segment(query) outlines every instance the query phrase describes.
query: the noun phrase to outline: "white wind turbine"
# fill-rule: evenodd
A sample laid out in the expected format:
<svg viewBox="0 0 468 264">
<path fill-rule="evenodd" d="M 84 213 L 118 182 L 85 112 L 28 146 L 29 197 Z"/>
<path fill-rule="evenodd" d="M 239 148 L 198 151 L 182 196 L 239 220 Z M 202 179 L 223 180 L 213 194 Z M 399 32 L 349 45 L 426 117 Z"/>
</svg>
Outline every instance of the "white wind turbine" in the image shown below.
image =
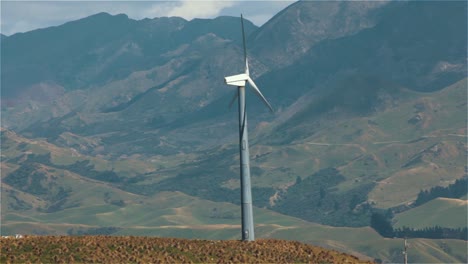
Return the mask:
<svg viewBox="0 0 468 264">
<path fill-rule="evenodd" d="M 242 223 L 242 240 L 247 241 L 251 241 L 255 240 L 254 229 L 252 203 L 251 185 L 249 159 L 249 150 L 247 124 L 247 115 L 245 101 L 245 90 L 246 82 L 248 82 L 255 93 L 259 96 L 272 113 L 273 109 L 269 103 L 265 98 L 249 75 L 249 70 L 247 54 L 243 21 L 243 18 L 241 14 L 241 22 L 243 42 L 245 68 L 245 72 L 237 75 L 225 77 L 225 83 L 237 87 L 238 91 L 230 103 L 230 107 L 238 97 L 239 99 L 239 133 L 240 165 L 241 193 Z"/>
</svg>

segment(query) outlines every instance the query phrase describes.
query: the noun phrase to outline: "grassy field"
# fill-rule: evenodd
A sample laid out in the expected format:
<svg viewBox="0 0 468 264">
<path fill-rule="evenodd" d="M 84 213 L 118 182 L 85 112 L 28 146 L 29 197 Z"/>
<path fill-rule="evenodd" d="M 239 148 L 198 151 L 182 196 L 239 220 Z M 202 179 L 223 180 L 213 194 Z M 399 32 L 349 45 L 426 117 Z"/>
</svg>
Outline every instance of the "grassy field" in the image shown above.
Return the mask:
<svg viewBox="0 0 468 264">
<path fill-rule="evenodd" d="M 128 200 L 125 206 L 121 207 L 103 204 L 96 204 L 92 206 L 66 209 L 57 213 L 28 214 L 8 213 L 2 215 L 2 234 L 12 234 L 17 233 L 32 234 L 38 230 L 47 231 L 51 234 L 60 235 L 70 232 L 88 231 L 93 229 L 112 226 L 117 228 L 112 235 L 124 235 L 170 237 L 201 239 L 240 239 L 240 208 L 236 205 L 225 203 L 217 203 L 188 196 L 181 193 L 164 193 L 145 199 L 138 197 L 134 201 Z M 271 238 L 301 241 L 307 243 L 333 249 L 354 255 L 364 259 L 378 258 L 394 262 L 400 261 L 401 255 L 402 239 L 391 239 L 383 238 L 369 227 L 359 228 L 333 227 L 311 223 L 303 220 L 279 214 L 266 209 L 255 208 L 256 238 Z M 459 240 L 442 240 L 414 239 L 410 242 L 416 246 L 410 253 L 410 258 L 417 262 L 434 263 L 459 263 L 466 259 L 466 252 L 462 249 L 467 246 L 467 242 Z M 138 203 L 138 199 L 142 199 L 143 204 Z"/>
<path fill-rule="evenodd" d="M 468 204 L 467 200 L 443 198 L 438 198 L 420 206 L 396 215 L 394 218 L 394 227 L 398 228 L 403 226 L 410 227 L 417 229 L 421 229 L 425 227 L 432 227 L 437 225 L 442 227 L 459 228 L 467 227 L 468 218 L 467 220 L 468 212 Z"/>
</svg>

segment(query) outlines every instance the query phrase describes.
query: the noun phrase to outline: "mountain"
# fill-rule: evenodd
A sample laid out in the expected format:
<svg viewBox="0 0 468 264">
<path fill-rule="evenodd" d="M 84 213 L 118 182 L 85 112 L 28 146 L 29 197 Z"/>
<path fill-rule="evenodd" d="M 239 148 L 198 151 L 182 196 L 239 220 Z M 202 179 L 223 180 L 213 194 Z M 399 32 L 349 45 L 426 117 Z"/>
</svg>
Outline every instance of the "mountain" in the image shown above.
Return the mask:
<svg viewBox="0 0 468 264">
<path fill-rule="evenodd" d="M 77 21 L 68 23 L 60 27 L 34 31 L 26 35 L 18 34 L 8 39 L 3 48 L 9 55 L 4 60 L 7 65 L 16 65 L 10 69 L 6 66 L 2 73 L 10 77 L 4 79 L 5 87 L 3 95 L 3 125 L 18 130 L 34 131 L 35 136 L 41 135 L 51 137 L 66 131 L 74 130 L 84 116 L 88 120 L 85 128 L 79 129 L 86 134 L 102 134 L 121 127 L 128 127 L 128 120 L 134 120 L 138 123 L 132 127 L 141 132 L 160 128 L 187 113 L 204 106 L 229 90 L 219 88 L 219 77 L 234 72 L 231 65 L 224 62 L 226 57 L 239 58 L 233 61 L 234 65 L 242 65 L 242 52 L 236 43 L 240 41 L 239 18 L 221 17 L 213 20 L 196 19 L 189 22 L 176 18 L 166 18 L 137 21 L 131 20 L 122 15 L 112 16 L 103 13 Z M 21 74 L 27 72 L 28 76 L 37 75 L 33 72 L 48 70 L 47 67 L 39 67 L 29 61 L 31 57 L 40 60 L 50 56 L 50 67 L 59 68 L 57 74 L 50 78 L 43 74 L 37 74 L 44 80 L 33 80 L 31 85 L 25 85 L 18 88 L 14 83 L 29 80 Z M 44 48 L 45 50 L 28 48 L 29 54 L 10 52 L 6 51 L 34 43 L 47 47 L 60 41 L 68 43 L 61 44 L 63 54 L 55 49 Z M 110 23 L 123 23 L 121 27 L 109 37 L 99 34 Z M 78 78 L 94 83 L 92 87 L 76 89 Z M 96 39 L 86 45 L 81 45 L 78 50 L 67 42 L 80 43 L 90 38 Z M 246 33 L 251 32 L 255 27 L 250 22 L 246 22 Z M 97 23 L 95 32 L 84 30 L 92 23 Z M 50 123 L 56 123 L 51 132 L 48 128 Z M 70 54 L 65 61 L 61 56 L 65 53 Z M 230 34 L 230 24 L 237 29 Z M 70 63 L 72 68 L 68 69 L 63 63 Z M 75 61 L 85 61 L 88 65 L 80 64 Z M 142 135 L 137 131 L 134 138 L 138 138 Z M 82 37 L 73 32 L 84 32 Z M 166 34 L 164 41 L 158 39 Z M 74 38 L 60 34 L 71 34 Z M 31 67 L 35 69 L 28 70 L 23 67 Z M 160 32 L 163 27 L 167 33 Z M 220 25 L 227 28 L 221 30 Z M 123 120 L 120 124 L 115 120 Z M 15 64 L 9 62 L 15 59 Z M 129 69 L 135 70 L 130 74 Z"/>
<path fill-rule="evenodd" d="M 252 43 L 252 51 L 258 58 L 274 68 L 279 68 L 292 63 L 303 55 L 312 47 L 321 41 L 328 39 L 335 39 L 354 34 L 364 29 L 374 27 L 378 20 L 378 11 L 383 7 L 387 5 L 388 1 L 364 1 L 352 3 L 344 1 L 318 1 L 311 3 L 307 1 L 298 1 L 286 8 L 271 19 L 249 37 L 249 43 Z"/>
<path fill-rule="evenodd" d="M 78 230 L 126 235 L 144 234 L 198 238 L 237 239 L 239 222 L 238 113 L 227 106 L 234 90 L 223 84 L 222 77 L 243 71 L 243 55 L 238 18 L 225 17 L 187 21 L 180 18 L 130 19 L 124 15 L 113 16 L 102 13 L 59 26 L 10 36 L 2 42 L 2 83 L 2 209 L 2 230 L 11 233 L 64 234 Z M 369 227 L 371 215 L 383 214 L 391 224 L 402 218 L 410 224 L 423 208 L 414 203 L 421 190 L 447 186 L 466 175 L 466 99 L 467 95 L 466 48 L 466 2 L 319 2 L 301 1 L 291 5 L 259 28 L 246 21 L 251 75 L 277 111 L 272 115 L 248 92 L 253 196 L 259 236 L 302 240 L 394 262 L 401 261 L 401 240 L 384 238 Z M 420 253 L 413 256 L 419 262 L 463 262 L 466 258 L 466 241 L 445 239 L 443 244 L 437 240 L 414 239 Z M 441 223 L 444 203 L 429 203 L 437 214 L 430 223 Z M 432 246 L 438 252 L 426 254 Z"/>
<path fill-rule="evenodd" d="M 36 30 L 26 33 L 13 34 L 2 46 L 4 53 L 3 58 L 5 65 L 2 69 L 2 79 L 4 83 L 3 96 L 7 98 L 15 97 L 30 86 L 39 84 L 44 82 L 60 86 L 67 90 L 81 89 L 91 86 L 97 86 L 102 85 L 111 80 L 122 79 L 129 76 L 132 72 L 151 69 L 153 67 L 167 63 L 172 56 L 165 53 L 181 48 L 207 34 L 214 34 L 224 39 L 239 41 L 241 36 L 238 32 L 239 18 L 222 17 L 212 20 L 196 19 L 189 22 L 178 17 L 147 19 L 137 21 L 129 18 L 123 14 L 113 16 L 106 13 L 100 13 L 95 15 L 75 21 L 69 22 L 61 26 Z M 255 27 L 252 23 L 246 22 L 246 33 L 251 32 Z M 47 61 L 46 65 L 42 64 Z"/>
<path fill-rule="evenodd" d="M 415 2 L 408 3 L 392 2 L 380 10 L 380 22 L 373 27 L 362 30 L 354 34 L 335 39 L 329 38 L 313 46 L 291 65 L 271 72 L 262 76 L 258 81 L 262 86 L 271 87 L 273 91 L 269 90 L 273 99 L 281 98 L 277 104 L 295 102 L 299 96 L 309 92 L 317 95 L 319 87 L 331 96 L 331 101 L 343 105 L 342 101 L 335 100 L 338 94 L 346 90 L 345 84 L 351 79 L 369 80 L 368 88 L 358 93 L 369 97 L 361 99 L 370 102 L 376 102 L 376 91 L 371 84 L 377 82 L 385 83 L 389 90 L 393 86 L 402 86 L 412 90 L 421 91 L 431 91 L 438 90 L 466 76 L 466 61 L 462 58 L 466 56 L 466 39 L 459 36 L 465 35 L 466 25 L 459 27 L 466 19 L 466 5 L 462 3 L 456 3 L 449 5 L 439 2 L 429 3 Z M 372 105 L 363 104 L 369 108 L 354 110 L 367 112 Z M 287 83 L 287 89 L 274 84 L 278 83 Z M 328 108 L 335 107 L 329 104 Z"/>
</svg>

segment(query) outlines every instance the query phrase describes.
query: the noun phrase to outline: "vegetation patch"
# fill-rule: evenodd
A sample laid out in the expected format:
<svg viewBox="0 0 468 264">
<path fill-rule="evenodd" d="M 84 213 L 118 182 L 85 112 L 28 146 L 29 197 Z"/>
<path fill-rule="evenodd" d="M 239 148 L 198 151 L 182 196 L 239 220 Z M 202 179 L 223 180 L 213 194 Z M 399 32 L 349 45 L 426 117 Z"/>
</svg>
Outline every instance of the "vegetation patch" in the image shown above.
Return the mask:
<svg viewBox="0 0 468 264">
<path fill-rule="evenodd" d="M 371 206 L 366 202 L 368 193 L 374 187 L 371 184 L 363 185 L 340 194 L 336 189 L 336 185 L 345 180 L 345 177 L 339 173 L 339 171 L 333 168 L 327 168 L 319 171 L 303 180 L 299 177 L 294 185 L 289 188 L 285 194 L 280 198 L 272 209 L 285 214 L 301 218 L 309 221 L 327 224 L 337 226 L 366 226 L 369 222 L 370 212 Z"/>
<path fill-rule="evenodd" d="M 2 239 L 0 246 L 1 252 L 0 263 L 22 263 L 27 262 L 40 263 L 74 262 L 93 263 L 212 263 L 307 263 L 371 263 L 361 260 L 354 256 L 298 242 L 279 240 L 259 240 L 252 242 L 235 241 L 197 240 L 145 237 L 87 236 L 29 236 L 21 239 Z"/>
<path fill-rule="evenodd" d="M 373 213 L 371 217 L 371 221 L 370 223 L 371 227 L 375 229 L 378 233 L 384 237 L 391 238 L 397 237 L 400 238 L 408 237 L 409 238 L 419 238 L 442 239 L 453 239 L 468 240 L 468 227 L 460 228 L 450 228 L 438 226 L 428 227 L 417 229 L 411 228 L 404 226 L 400 228 L 394 229 L 388 219 L 388 217 L 380 213 Z"/>
<path fill-rule="evenodd" d="M 460 198 L 468 194 L 468 177 L 461 178 L 463 179 L 458 179 L 452 184 L 446 187 L 438 186 L 432 188 L 428 190 L 423 190 L 419 193 L 415 202 L 414 201 L 414 206 L 419 206 L 434 199 L 439 197 L 450 198 Z"/>
</svg>

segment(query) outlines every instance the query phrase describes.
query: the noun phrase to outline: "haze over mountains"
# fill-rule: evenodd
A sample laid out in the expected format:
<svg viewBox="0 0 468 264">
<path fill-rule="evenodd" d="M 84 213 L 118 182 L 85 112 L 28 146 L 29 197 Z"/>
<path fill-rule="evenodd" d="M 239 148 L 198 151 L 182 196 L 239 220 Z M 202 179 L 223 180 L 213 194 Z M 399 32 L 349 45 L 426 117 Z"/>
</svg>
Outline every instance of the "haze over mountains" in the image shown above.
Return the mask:
<svg viewBox="0 0 468 264">
<path fill-rule="evenodd" d="M 145 234 L 190 237 L 237 238 L 239 192 L 236 111 L 227 107 L 234 90 L 223 84 L 223 77 L 238 73 L 243 63 L 239 18 L 225 17 L 187 21 L 178 17 L 132 20 L 125 16 L 102 13 L 58 26 L 2 37 L 2 118 L 2 231 L 58 234 L 93 231 L 120 234 Z M 278 112 L 272 114 L 266 112 L 254 96 L 247 94 L 252 144 L 251 156 L 254 206 L 260 236 L 288 238 L 290 234 L 312 231 L 298 238 L 390 261 L 397 261 L 396 242 L 386 241 L 368 227 L 371 215 L 389 209 L 396 215 L 403 210 L 405 214 L 391 219 L 411 219 L 411 212 L 421 212 L 410 206 L 421 190 L 437 186 L 446 186 L 466 176 L 467 2 L 321 2 L 299 1 L 285 9 L 260 28 L 249 22 L 245 23 L 251 75 Z M 452 255 L 436 242 L 418 240 L 422 251 L 429 245 L 440 249 L 440 254 L 419 255 L 419 262 L 454 262 L 466 260 L 466 241 L 448 240 Z M 379 247 L 387 249 L 386 253 L 339 235 L 344 232 L 359 233 L 380 241 Z M 337 235 L 331 239 L 321 231 L 336 226 Z M 453 210 L 457 219 L 466 218 L 466 212 Z M 442 200 L 433 206 L 457 202 Z"/>
</svg>

